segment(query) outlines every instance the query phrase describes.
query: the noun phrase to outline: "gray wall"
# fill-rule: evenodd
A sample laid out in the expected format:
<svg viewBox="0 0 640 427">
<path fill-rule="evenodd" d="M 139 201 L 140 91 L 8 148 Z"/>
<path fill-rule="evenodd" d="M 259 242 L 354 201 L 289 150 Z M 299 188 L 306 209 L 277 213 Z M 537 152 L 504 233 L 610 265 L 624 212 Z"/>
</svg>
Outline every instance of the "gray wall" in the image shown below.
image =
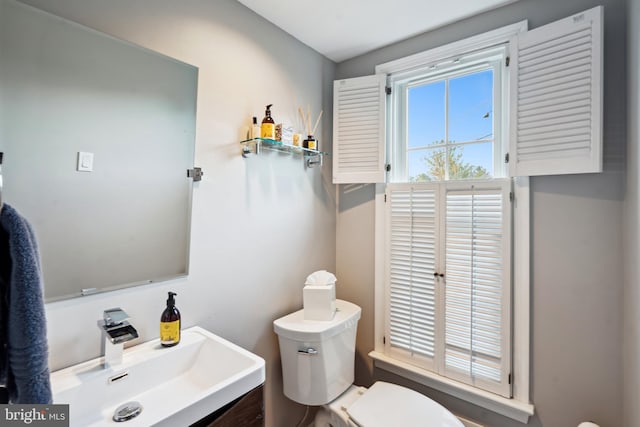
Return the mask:
<svg viewBox="0 0 640 427">
<path fill-rule="evenodd" d="M 639 172 L 640 162 L 640 136 L 638 126 L 640 109 L 640 0 L 629 0 L 628 57 L 628 115 L 627 186 L 624 223 L 625 229 L 625 279 L 624 302 L 624 384 L 623 392 L 624 412 L 624 426 L 629 427 L 636 426 L 640 417 L 640 349 L 640 271 L 638 267 L 638 258 L 640 254 L 640 229 L 638 225 L 638 215 L 640 211 L 640 176 Z"/>
<path fill-rule="evenodd" d="M 531 396 L 537 412 L 528 425 L 549 427 L 578 425 L 579 421 L 592 420 L 603 426 L 619 426 L 622 422 L 622 315 L 623 302 L 622 221 L 624 190 L 624 155 L 626 139 L 626 67 L 625 56 L 626 0 L 586 1 L 522 0 L 499 9 L 433 31 L 339 64 L 336 73 L 338 79 L 372 74 L 376 65 L 525 19 L 529 19 L 529 28 L 534 28 L 601 4 L 605 5 L 605 63 L 604 138 L 605 174 L 531 178 L 531 227 L 532 245 L 531 298 L 532 320 L 531 351 Z M 357 382 L 365 386 L 379 378 L 406 384 L 433 397 L 455 412 L 491 426 L 515 426 L 519 423 L 449 397 L 373 367 L 366 353 L 374 348 L 373 325 L 373 187 L 348 188 L 340 187 L 337 226 L 337 274 L 346 285 L 338 288 L 338 296 L 349 299 L 363 307 L 363 316 L 359 326 L 357 348 Z"/>
<path fill-rule="evenodd" d="M 302 285 L 308 273 L 320 269 L 335 270 L 335 202 L 329 161 L 323 169 L 304 170 L 302 159 L 274 153 L 246 160 L 241 157 L 238 141 L 244 136 L 252 115 L 262 118 L 265 103 L 273 103 L 274 119 L 296 124 L 298 106 L 309 104 L 316 115 L 322 107 L 325 113 L 319 141 L 328 143 L 331 133 L 331 96 L 335 65 L 233 0 L 135 0 L 24 0 L 29 4 L 196 66 L 199 70 L 195 163 L 205 171 L 204 180 L 195 186 L 193 198 L 190 273 L 187 279 L 151 286 L 146 286 L 78 299 L 47 304 L 50 365 L 53 370 L 98 356 L 100 351 L 100 333 L 95 324 L 106 307 L 121 306 L 131 315 L 143 341 L 157 338 L 167 290 L 176 290 L 184 327 L 199 325 L 266 358 L 267 371 L 266 402 L 268 426 L 293 426 L 302 416 L 305 408 L 288 400 L 283 396 L 279 352 L 271 321 L 302 306 Z"/>
</svg>

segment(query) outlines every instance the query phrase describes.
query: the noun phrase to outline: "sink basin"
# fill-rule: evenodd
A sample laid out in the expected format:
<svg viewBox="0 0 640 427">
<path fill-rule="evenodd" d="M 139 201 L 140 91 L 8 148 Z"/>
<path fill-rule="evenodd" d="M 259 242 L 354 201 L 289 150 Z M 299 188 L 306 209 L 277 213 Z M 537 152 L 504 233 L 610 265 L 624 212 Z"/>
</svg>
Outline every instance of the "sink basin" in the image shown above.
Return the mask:
<svg viewBox="0 0 640 427">
<path fill-rule="evenodd" d="M 158 339 L 125 349 L 122 364 L 105 369 L 102 364 L 103 358 L 98 358 L 51 373 L 53 400 L 55 404 L 69 404 L 71 427 L 100 426 L 136 427 L 141 426 L 187 426 L 199 420 L 263 383 L 265 379 L 265 363 L 263 359 L 246 350 L 199 327 L 193 327 L 182 331 L 181 341 L 177 346 L 166 348 L 161 346 Z M 138 401 L 144 409 L 138 416 L 127 421 L 116 423 L 112 418 L 117 408 L 130 401 Z"/>
</svg>

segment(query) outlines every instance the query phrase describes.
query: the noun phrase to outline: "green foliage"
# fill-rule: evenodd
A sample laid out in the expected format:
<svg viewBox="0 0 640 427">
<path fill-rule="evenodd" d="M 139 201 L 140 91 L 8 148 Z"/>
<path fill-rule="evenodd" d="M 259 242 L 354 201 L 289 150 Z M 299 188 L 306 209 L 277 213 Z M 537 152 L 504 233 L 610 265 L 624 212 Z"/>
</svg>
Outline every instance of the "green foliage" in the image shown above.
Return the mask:
<svg viewBox="0 0 640 427">
<path fill-rule="evenodd" d="M 449 176 L 449 180 L 475 179 L 486 178 L 490 177 L 489 172 L 483 167 L 470 164 L 463 161 L 463 156 L 464 146 L 450 146 L 449 151 L 448 164 Z M 441 181 L 445 179 L 446 165 L 446 149 L 436 150 L 431 151 L 431 155 L 423 157 L 423 161 L 427 164 L 427 172 L 424 172 L 410 178 L 411 182 Z M 439 143 L 434 141 L 434 144 L 443 144 L 444 140 Z"/>
</svg>

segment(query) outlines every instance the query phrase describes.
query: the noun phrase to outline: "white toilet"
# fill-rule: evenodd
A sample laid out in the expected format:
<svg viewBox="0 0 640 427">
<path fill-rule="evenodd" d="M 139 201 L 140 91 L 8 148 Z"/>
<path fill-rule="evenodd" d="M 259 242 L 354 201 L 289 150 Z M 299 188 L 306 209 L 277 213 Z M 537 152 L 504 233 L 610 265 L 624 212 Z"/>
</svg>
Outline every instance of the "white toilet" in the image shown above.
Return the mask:
<svg viewBox="0 0 640 427">
<path fill-rule="evenodd" d="M 368 389 L 353 385 L 356 329 L 362 311 L 357 305 L 336 299 L 337 312 L 331 321 L 316 321 L 304 320 L 304 311 L 300 310 L 274 321 L 274 330 L 278 334 L 283 370 L 284 393 L 288 398 L 305 405 L 323 405 L 315 419 L 315 427 L 390 427 L 428 426 L 441 427 L 463 427 L 462 423 L 445 408 L 423 395 L 404 387 L 384 382 L 377 382 Z"/>
</svg>

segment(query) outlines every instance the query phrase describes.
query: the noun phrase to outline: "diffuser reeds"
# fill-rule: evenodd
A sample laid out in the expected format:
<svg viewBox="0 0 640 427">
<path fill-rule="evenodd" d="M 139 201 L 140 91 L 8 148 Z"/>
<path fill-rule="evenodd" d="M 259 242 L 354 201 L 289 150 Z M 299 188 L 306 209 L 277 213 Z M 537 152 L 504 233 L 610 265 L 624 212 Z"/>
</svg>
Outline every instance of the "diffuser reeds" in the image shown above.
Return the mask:
<svg viewBox="0 0 640 427">
<path fill-rule="evenodd" d="M 320 122 L 321 116 L 322 118 L 323 111 L 321 110 L 317 118 L 313 127 L 311 127 L 311 112 L 309 106 L 307 109 L 307 114 L 304 113 L 302 107 L 299 107 L 298 110 L 299 113 L 308 136 L 314 135 Z"/>
</svg>

